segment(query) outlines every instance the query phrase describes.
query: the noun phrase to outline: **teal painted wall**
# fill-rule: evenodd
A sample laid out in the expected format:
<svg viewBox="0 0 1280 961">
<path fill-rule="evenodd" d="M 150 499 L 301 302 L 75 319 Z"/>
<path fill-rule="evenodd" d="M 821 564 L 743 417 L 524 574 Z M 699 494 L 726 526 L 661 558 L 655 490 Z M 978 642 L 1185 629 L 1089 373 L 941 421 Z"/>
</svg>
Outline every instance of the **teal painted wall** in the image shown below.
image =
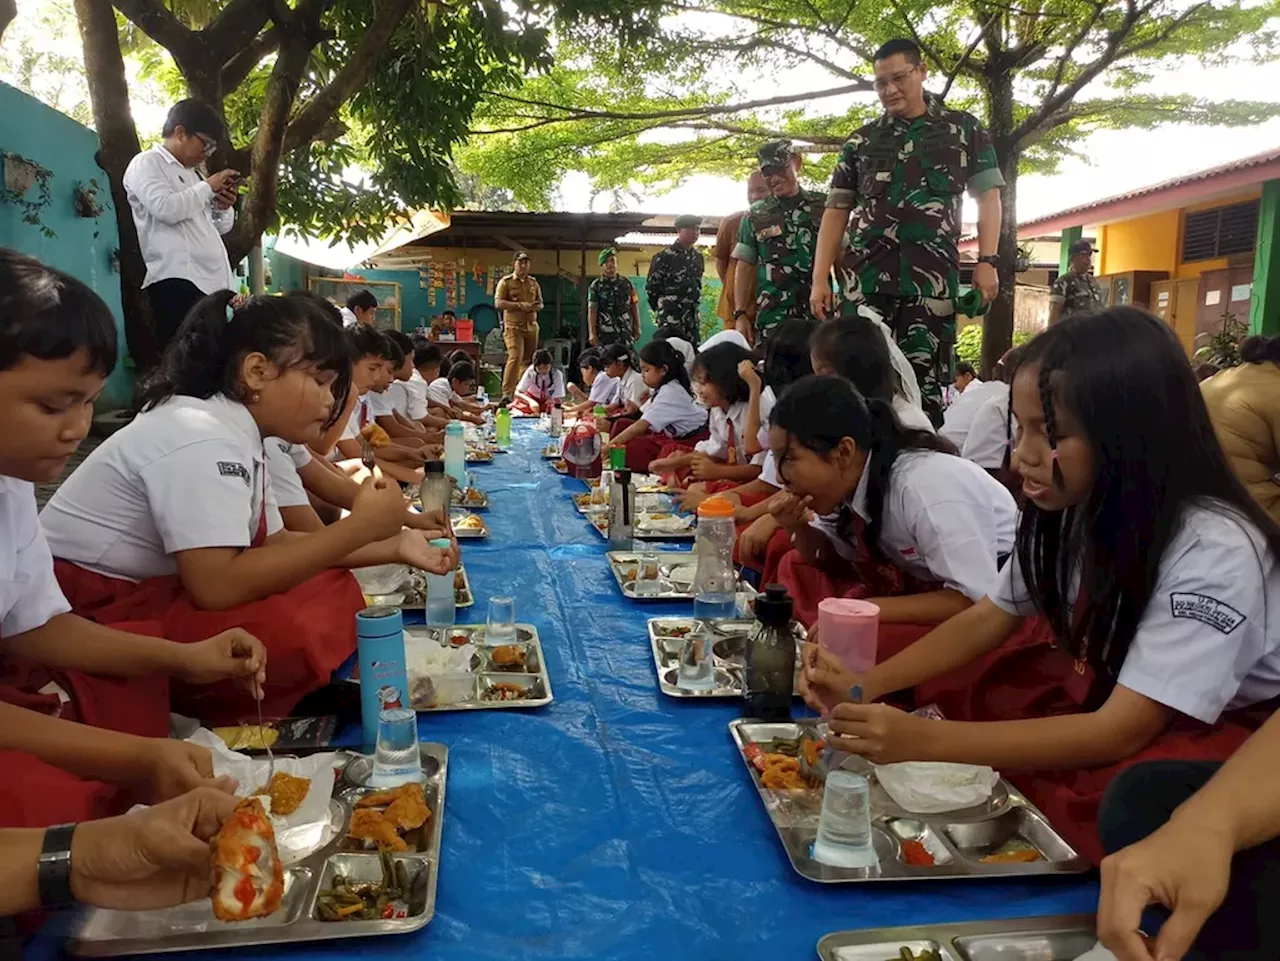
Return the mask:
<svg viewBox="0 0 1280 961">
<path fill-rule="evenodd" d="M 105 410 L 129 405 L 132 394 L 132 373 L 123 363 L 125 348 L 119 278 L 112 265 L 112 257 L 120 242 L 106 175 L 93 160 L 99 144 L 95 133 L 13 87 L 0 82 L 0 154 L 15 153 L 53 171 L 48 185 L 52 202 L 39 213 L 40 220 L 57 235 L 46 238 L 36 226 L 22 222 L 22 209 L 6 201 L 0 189 L 0 245 L 28 254 L 85 282 L 101 296 L 115 316 L 121 356 L 105 387 L 99 406 Z M 96 219 L 80 218 L 74 208 L 74 186 L 92 180 L 99 182 L 98 201 L 105 211 Z M 29 190 L 25 199 L 36 200 L 39 192 L 38 184 Z"/>
</svg>

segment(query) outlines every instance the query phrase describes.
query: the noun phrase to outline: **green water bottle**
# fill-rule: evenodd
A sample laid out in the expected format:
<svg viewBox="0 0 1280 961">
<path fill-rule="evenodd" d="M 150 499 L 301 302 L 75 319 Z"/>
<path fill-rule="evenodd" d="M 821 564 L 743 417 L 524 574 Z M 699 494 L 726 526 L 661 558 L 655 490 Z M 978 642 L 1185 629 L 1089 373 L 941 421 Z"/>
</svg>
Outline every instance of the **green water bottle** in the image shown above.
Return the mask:
<svg viewBox="0 0 1280 961">
<path fill-rule="evenodd" d="M 496 439 L 499 447 L 509 447 L 511 444 L 511 414 L 506 405 L 501 405 L 496 416 Z"/>
<path fill-rule="evenodd" d="M 616 471 L 625 469 L 626 463 L 626 451 L 625 447 L 615 447 L 610 450 L 609 455 L 609 466 L 610 470 Z"/>
</svg>

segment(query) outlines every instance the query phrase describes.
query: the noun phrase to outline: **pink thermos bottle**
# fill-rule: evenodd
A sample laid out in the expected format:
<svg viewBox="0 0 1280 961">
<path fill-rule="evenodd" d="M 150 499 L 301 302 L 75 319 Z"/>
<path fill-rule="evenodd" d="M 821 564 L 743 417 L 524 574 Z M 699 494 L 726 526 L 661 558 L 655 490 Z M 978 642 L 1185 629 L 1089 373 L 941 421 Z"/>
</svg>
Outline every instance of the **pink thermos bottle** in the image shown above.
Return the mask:
<svg viewBox="0 0 1280 961">
<path fill-rule="evenodd" d="M 837 657 L 847 669 L 857 674 L 864 674 L 876 665 L 879 614 L 880 610 L 876 604 L 863 600 L 840 598 L 828 598 L 819 603 L 819 644 Z"/>
</svg>

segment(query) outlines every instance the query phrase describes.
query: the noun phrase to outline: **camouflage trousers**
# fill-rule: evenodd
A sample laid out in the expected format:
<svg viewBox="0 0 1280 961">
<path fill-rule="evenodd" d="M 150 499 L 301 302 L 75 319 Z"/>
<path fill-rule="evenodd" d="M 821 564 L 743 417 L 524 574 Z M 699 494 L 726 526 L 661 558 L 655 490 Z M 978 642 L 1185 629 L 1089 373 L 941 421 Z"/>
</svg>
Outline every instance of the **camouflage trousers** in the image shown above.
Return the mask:
<svg viewBox="0 0 1280 961">
<path fill-rule="evenodd" d="M 695 347 L 701 342 L 700 319 L 697 305 L 691 310 L 668 310 L 661 306 L 655 314 L 654 319 L 656 327 L 671 326 L 678 328 L 680 332 L 679 336 Z"/>
<path fill-rule="evenodd" d="M 942 391 L 953 379 L 953 360 L 956 325 L 954 304 L 950 299 L 927 298 L 899 298 L 878 294 L 858 294 L 855 299 L 845 299 L 843 310 L 845 316 L 856 315 L 861 307 L 868 307 L 880 314 L 880 318 L 893 332 L 899 346 L 915 373 L 920 390 L 924 412 L 936 426 L 941 426 L 943 415 Z"/>
</svg>

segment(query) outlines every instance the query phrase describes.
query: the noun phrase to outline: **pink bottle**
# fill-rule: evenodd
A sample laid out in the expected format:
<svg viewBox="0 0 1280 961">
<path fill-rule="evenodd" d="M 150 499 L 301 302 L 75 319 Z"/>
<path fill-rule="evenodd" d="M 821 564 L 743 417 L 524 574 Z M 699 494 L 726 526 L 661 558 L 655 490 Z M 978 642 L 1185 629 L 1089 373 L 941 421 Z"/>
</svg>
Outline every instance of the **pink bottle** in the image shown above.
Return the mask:
<svg viewBox="0 0 1280 961">
<path fill-rule="evenodd" d="M 819 603 L 819 644 L 840 659 L 847 669 L 857 674 L 864 674 L 876 665 L 879 615 L 880 610 L 877 604 L 863 600 L 839 598 L 828 598 Z"/>
</svg>

